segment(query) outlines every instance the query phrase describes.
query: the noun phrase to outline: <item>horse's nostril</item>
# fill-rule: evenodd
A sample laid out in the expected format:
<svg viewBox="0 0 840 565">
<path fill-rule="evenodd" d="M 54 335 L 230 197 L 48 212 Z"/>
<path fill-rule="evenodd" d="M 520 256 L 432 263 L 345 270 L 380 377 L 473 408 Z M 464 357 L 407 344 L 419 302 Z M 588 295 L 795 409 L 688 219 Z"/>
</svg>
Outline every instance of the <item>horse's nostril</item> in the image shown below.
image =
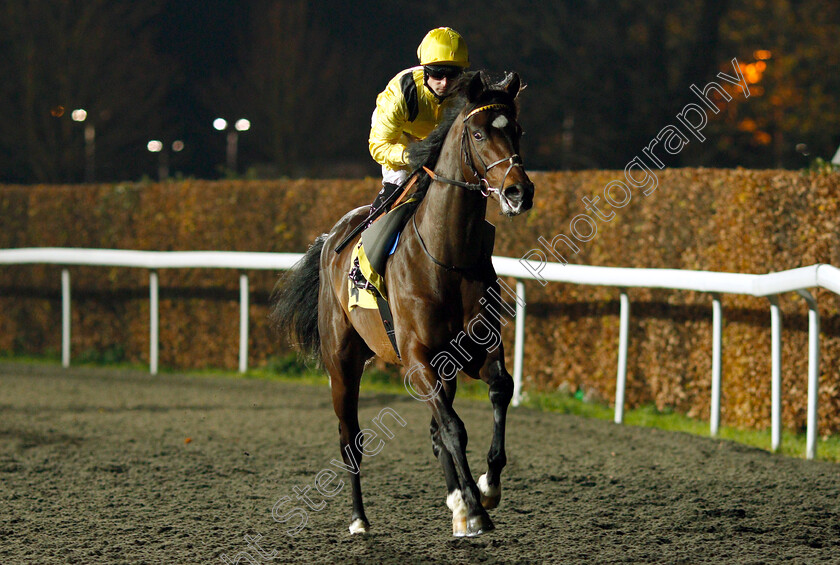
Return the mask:
<svg viewBox="0 0 840 565">
<path fill-rule="evenodd" d="M 503 193 L 504 197 L 508 200 L 518 202 L 522 200 L 523 196 L 523 192 L 522 187 L 518 184 L 504 188 Z"/>
</svg>

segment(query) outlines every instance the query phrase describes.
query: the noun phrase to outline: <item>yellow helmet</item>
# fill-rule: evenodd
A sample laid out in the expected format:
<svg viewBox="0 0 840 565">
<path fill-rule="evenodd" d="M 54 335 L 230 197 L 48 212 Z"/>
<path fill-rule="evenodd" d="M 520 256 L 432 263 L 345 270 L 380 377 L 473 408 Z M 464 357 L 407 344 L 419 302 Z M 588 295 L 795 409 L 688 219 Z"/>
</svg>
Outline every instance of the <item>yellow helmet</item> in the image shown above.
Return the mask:
<svg viewBox="0 0 840 565">
<path fill-rule="evenodd" d="M 441 27 L 429 31 L 423 39 L 417 50 L 418 57 L 421 65 L 450 65 L 464 68 L 469 67 L 469 58 L 466 43 L 458 32 L 448 27 Z"/>
</svg>

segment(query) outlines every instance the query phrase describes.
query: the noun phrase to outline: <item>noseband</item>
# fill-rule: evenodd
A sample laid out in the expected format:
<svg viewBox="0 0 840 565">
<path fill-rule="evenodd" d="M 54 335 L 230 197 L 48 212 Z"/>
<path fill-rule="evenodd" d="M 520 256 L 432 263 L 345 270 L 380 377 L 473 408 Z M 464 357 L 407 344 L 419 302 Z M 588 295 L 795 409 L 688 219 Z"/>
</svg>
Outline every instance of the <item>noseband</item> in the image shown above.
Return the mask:
<svg viewBox="0 0 840 565">
<path fill-rule="evenodd" d="M 480 191 L 485 198 L 495 192 L 503 199 L 502 191 L 507 178 L 514 167 L 524 167 L 520 156 L 516 154 L 498 160 L 488 165 L 484 163 L 480 154 L 476 151 L 465 123 L 475 115 L 483 111 L 505 109 L 510 109 L 509 105 L 497 103 L 479 107 L 469 112 L 463 120 L 464 125 L 461 143 L 461 161 L 469 167 L 474 177 L 480 180 L 476 183 L 470 183 L 441 177 L 427 167 L 423 167 L 429 176 L 434 180 L 472 190 Z M 505 162 L 509 164 L 499 187 L 492 187 L 486 177 L 490 170 Z M 478 172 L 473 162 L 473 154 L 477 159 L 484 170 L 483 174 Z M 512 147 L 512 140 L 505 134 Z"/>
</svg>

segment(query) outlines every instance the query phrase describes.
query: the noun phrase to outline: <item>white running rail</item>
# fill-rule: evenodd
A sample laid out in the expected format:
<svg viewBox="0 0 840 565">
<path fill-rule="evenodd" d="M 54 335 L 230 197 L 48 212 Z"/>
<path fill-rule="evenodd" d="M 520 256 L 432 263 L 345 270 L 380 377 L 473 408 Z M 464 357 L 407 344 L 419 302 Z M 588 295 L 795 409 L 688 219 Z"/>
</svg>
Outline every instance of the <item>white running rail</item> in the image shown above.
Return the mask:
<svg viewBox="0 0 840 565">
<path fill-rule="evenodd" d="M 69 248 L 0 249 L 0 264 L 45 264 L 143 268 L 149 269 L 150 307 L 150 371 L 153 375 L 158 373 L 159 319 L 159 295 L 158 270 L 170 268 L 214 268 L 248 270 L 288 270 L 304 255 L 292 253 L 258 253 L 250 252 L 180 251 L 172 252 Z M 247 371 L 249 315 L 249 288 L 247 274 L 240 273 L 240 331 L 239 372 Z M 62 364 L 67 368 L 70 363 L 70 273 L 65 267 L 61 274 L 62 290 Z"/>
<path fill-rule="evenodd" d="M 520 259 L 493 256 L 493 262 L 498 275 L 517 279 L 516 332 L 514 356 L 514 407 L 521 402 L 525 305 L 523 280 L 532 280 L 618 287 L 620 291 L 620 326 L 615 411 L 615 423 L 623 422 L 629 328 L 630 303 L 626 288 L 636 287 L 699 291 L 713 294 L 712 394 L 710 422 L 711 435 L 717 435 L 720 421 L 722 315 L 719 294 L 742 294 L 768 298 L 771 308 L 772 366 L 771 374 L 772 394 L 771 426 L 773 451 L 781 445 L 781 317 L 777 295 L 794 291 L 804 298 L 809 308 L 808 410 L 806 457 L 814 459 L 817 446 L 817 404 L 819 380 L 819 316 L 816 302 L 807 289 L 821 287 L 840 295 L 840 269 L 822 264 L 763 275 L 666 269 L 622 268 L 536 263 Z M 246 270 L 288 270 L 301 258 L 303 254 L 199 251 L 177 252 L 63 248 L 0 249 L 0 264 L 41 264 L 128 267 L 150 269 L 150 371 L 156 374 L 158 359 L 158 270 L 169 268 L 216 268 Z M 240 273 L 240 344 L 239 371 L 247 371 L 248 314 L 248 275 Z M 70 363 L 70 273 L 65 267 L 62 271 L 62 361 L 65 367 Z"/>
</svg>

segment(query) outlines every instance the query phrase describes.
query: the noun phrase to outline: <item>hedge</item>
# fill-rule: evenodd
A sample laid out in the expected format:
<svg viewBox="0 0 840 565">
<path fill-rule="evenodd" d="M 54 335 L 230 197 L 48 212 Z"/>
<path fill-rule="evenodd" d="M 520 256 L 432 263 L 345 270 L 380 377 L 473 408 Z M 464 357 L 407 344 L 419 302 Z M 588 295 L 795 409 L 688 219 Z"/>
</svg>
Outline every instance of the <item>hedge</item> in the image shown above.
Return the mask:
<svg viewBox="0 0 840 565">
<path fill-rule="evenodd" d="M 497 225 L 496 254 L 519 258 L 558 235 L 567 235 L 580 251 L 574 253 L 562 243 L 556 247 L 570 263 L 630 267 L 655 267 L 764 274 L 823 262 L 840 266 L 838 223 L 840 175 L 780 171 L 672 169 L 656 172 L 657 187 L 646 196 L 618 171 L 550 172 L 531 174 L 536 186 L 535 207 L 523 217 L 506 219 L 491 204 L 488 218 Z M 300 252 L 350 208 L 372 201 L 379 179 L 352 180 L 186 181 L 149 184 L 62 186 L 0 186 L 0 247 L 79 247 L 154 250 L 208 250 Z M 570 389 L 607 402 L 614 398 L 619 309 L 617 288 L 528 282 L 524 390 Z M 630 289 L 631 315 L 627 405 L 649 404 L 708 419 L 711 366 L 711 298 L 707 294 L 681 291 Z M 161 270 L 160 363 L 173 368 L 236 367 L 238 356 L 238 273 L 227 270 Z M 148 275 L 142 269 L 71 267 L 74 297 L 72 347 L 75 356 L 110 356 L 138 363 L 148 360 Z M 747 427 L 768 427 L 770 410 L 770 341 L 768 300 L 724 294 L 722 422 Z M 48 266 L 0 267 L 0 351 L 33 354 L 56 353 L 60 346 L 59 267 Z M 781 298 L 783 318 L 783 416 L 786 427 L 805 429 L 807 387 L 807 310 L 802 299 L 791 293 Z M 817 289 L 821 320 L 820 430 L 824 435 L 840 430 L 840 339 L 839 296 Z M 287 351 L 266 326 L 267 300 L 279 272 L 248 272 L 251 283 L 250 365 L 260 365 Z M 631 189 L 631 201 L 620 208 L 605 204 L 604 187 L 618 179 Z M 509 366 L 512 358 L 512 323 L 505 330 Z M 608 194 L 617 205 L 623 193 L 620 186 Z M 582 197 L 601 199 L 587 211 Z"/>
</svg>

